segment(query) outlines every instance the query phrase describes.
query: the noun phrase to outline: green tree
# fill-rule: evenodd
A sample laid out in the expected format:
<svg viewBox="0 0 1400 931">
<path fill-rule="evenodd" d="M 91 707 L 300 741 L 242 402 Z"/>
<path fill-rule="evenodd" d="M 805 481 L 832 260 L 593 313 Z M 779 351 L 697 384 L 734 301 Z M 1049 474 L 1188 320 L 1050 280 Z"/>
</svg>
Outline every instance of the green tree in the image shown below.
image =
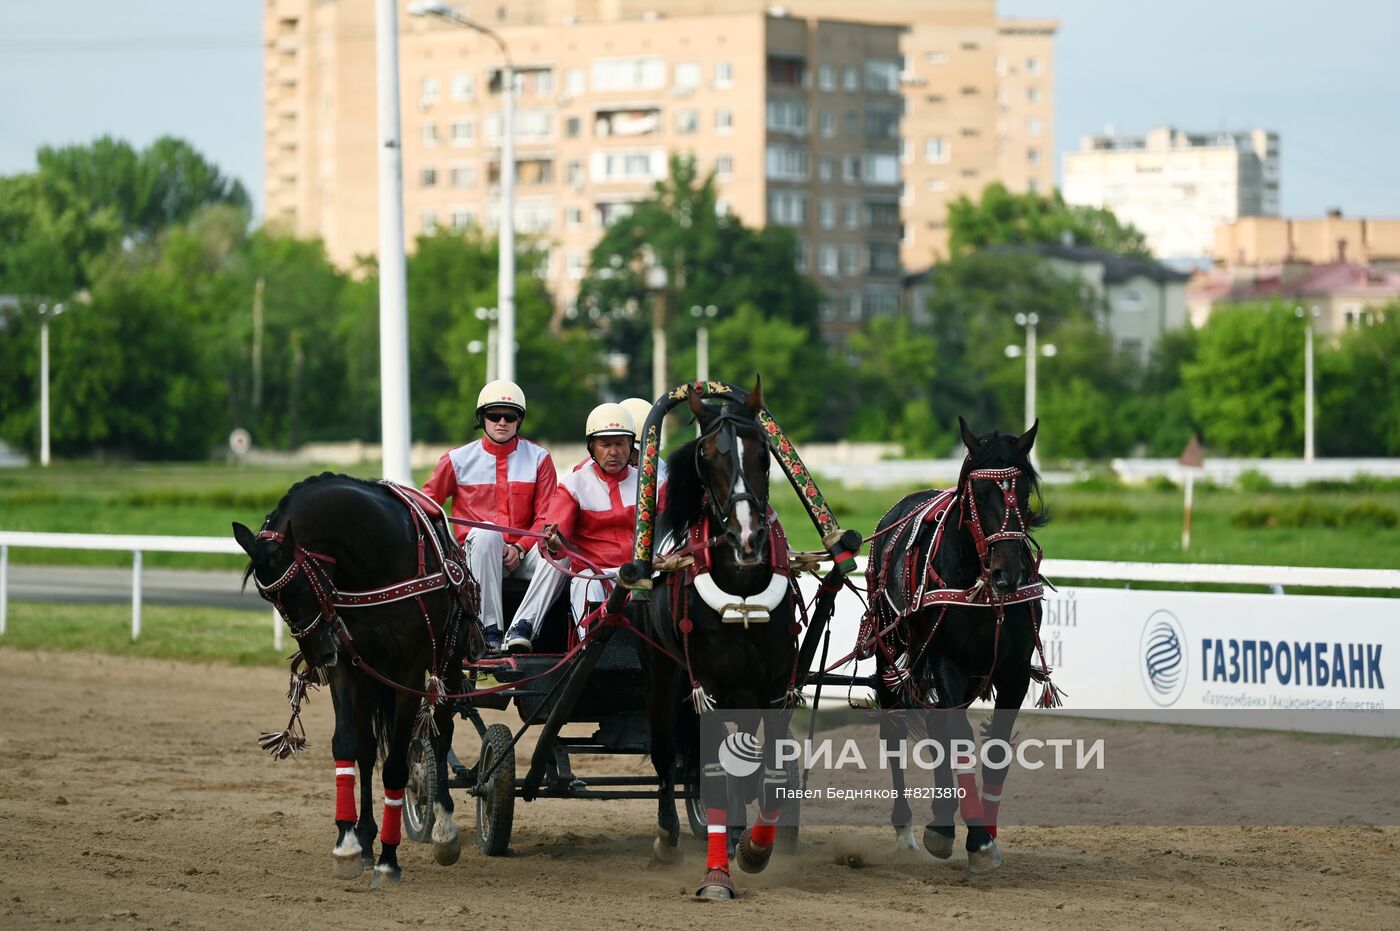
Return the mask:
<svg viewBox="0 0 1400 931">
<path fill-rule="evenodd" d="M 1203 440 L 1218 449 L 1231 454 L 1262 456 L 1295 455 L 1302 449 L 1303 365 L 1304 328 L 1289 306 L 1274 304 L 1217 308 L 1198 334 L 1196 357 L 1182 366 L 1182 380 L 1189 401 L 1191 418 L 1201 426 Z"/>
<path fill-rule="evenodd" d="M 986 186 L 976 203 L 963 194 L 948 205 L 949 247 L 954 256 L 964 255 L 989 246 L 1061 242 L 1068 235 L 1074 244 L 1092 246 L 1127 255 L 1151 257 L 1143 234 L 1131 225 L 1122 223 L 1108 209 L 1066 205 L 1058 190 L 1049 196 L 1033 193 L 1015 194 L 998 181 Z"/>
<path fill-rule="evenodd" d="M 1400 393 L 1395 390 L 1400 381 L 1400 303 L 1394 303 L 1378 312 L 1372 322 L 1343 331 L 1334 347 L 1322 337 L 1317 338 L 1316 415 L 1317 454 L 1327 456 L 1400 456 Z"/>
</svg>

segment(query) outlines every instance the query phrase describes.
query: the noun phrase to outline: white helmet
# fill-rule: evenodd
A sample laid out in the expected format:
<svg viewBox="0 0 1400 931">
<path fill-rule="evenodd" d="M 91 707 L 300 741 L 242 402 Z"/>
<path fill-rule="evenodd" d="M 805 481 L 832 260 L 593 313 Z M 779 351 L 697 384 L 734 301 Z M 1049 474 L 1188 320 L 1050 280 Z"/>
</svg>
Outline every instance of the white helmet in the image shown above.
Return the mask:
<svg viewBox="0 0 1400 931">
<path fill-rule="evenodd" d="M 598 405 L 589 415 L 586 422 L 586 442 L 598 436 L 617 435 L 626 435 L 635 440 L 636 428 L 634 419 L 622 404 L 610 402 Z"/>
<path fill-rule="evenodd" d="M 484 408 L 499 406 L 513 407 L 518 409 L 523 417 L 526 411 L 526 398 L 520 387 L 512 381 L 498 379 L 489 383 L 482 388 L 478 396 L 476 412 L 479 419 Z"/>
<path fill-rule="evenodd" d="M 652 410 L 652 403 L 640 397 L 631 397 L 620 402 L 621 406 L 631 414 L 638 432 L 644 428 L 645 423 Z"/>
</svg>

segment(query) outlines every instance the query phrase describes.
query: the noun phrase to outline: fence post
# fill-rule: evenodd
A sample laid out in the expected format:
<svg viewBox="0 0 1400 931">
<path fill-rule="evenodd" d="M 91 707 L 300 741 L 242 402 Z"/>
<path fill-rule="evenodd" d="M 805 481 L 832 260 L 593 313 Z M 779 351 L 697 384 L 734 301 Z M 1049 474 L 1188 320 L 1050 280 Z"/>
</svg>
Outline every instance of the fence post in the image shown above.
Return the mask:
<svg viewBox="0 0 1400 931">
<path fill-rule="evenodd" d="M 271 612 L 274 630 L 274 650 L 280 653 L 283 649 L 283 623 L 279 613 L 275 608 Z"/>
<path fill-rule="evenodd" d="M 133 554 L 132 610 L 132 641 L 140 639 L 142 620 L 141 614 L 142 606 L 142 552 L 134 549 Z"/>
<path fill-rule="evenodd" d="M 8 591 L 8 563 L 9 549 L 8 545 L 0 545 L 0 637 L 6 636 L 7 629 Z"/>
</svg>

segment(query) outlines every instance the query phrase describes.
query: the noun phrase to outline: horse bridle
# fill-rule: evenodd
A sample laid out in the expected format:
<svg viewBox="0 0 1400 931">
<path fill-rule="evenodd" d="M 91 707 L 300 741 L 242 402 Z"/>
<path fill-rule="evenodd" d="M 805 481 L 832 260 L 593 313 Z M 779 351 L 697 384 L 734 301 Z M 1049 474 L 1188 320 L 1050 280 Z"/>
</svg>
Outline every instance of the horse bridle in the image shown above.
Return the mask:
<svg viewBox="0 0 1400 931">
<path fill-rule="evenodd" d="M 702 454 L 703 441 L 712 436 L 716 436 L 716 449 L 719 454 L 728 458 L 735 475 L 743 475 L 742 445 L 738 441 L 738 424 L 747 422 L 728 410 L 722 410 L 711 425 L 705 429 L 695 447 L 696 471 L 701 478 L 711 510 L 720 521 L 725 521 L 731 516 L 736 505 L 746 500 L 753 506 L 757 519 L 761 521 L 767 503 L 748 490 L 735 494 L 731 491 L 722 506 L 710 479 L 710 471 L 703 467 L 704 458 Z"/>
<path fill-rule="evenodd" d="M 293 637 L 299 641 L 315 632 L 324 623 L 333 622 L 336 618 L 334 599 L 335 589 L 325 564 L 335 565 L 335 557 L 307 550 L 298 544 L 295 549 L 292 562 L 279 578 L 265 586 L 254 573 L 254 581 L 262 597 L 271 604 L 291 630 Z M 281 592 L 299 576 L 304 576 L 320 609 L 318 615 L 305 627 L 298 630 L 282 600 Z M 285 533 L 264 529 L 256 535 L 258 540 L 269 540 L 280 544 L 285 541 Z"/>
<path fill-rule="evenodd" d="M 1015 540 L 1026 541 L 1028 537 L 1027 526 L 1017 499 L 1016 488 L 1017 479 L 1023 475 L 1021 468 L 1012 466 L 998 469 L 972 469 L 965 476 L 962 492 L 964 519 L 973 537 L 979 559 L 985 563 L 988 550 L 991 545 L 1004 540 Z M 1000 528 L 992 534 L 986 534 L 981 522 L 973 486 L 975 480 L 996 481 L 1003 495 L 1005 510 Z"/>
</svg>

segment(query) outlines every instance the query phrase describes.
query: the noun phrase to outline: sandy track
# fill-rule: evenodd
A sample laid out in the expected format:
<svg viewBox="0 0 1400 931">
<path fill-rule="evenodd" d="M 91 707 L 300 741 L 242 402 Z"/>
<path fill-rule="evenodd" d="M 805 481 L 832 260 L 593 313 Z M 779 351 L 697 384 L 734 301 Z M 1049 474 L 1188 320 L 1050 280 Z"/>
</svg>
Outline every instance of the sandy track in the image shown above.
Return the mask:
<svg viewBox="0 0 1400 931">
<path fill-rule="evenodd" d="M 654 868 L 647 865 L 654 808 L 650 802 L 542 802 L 518 806 L 512 856 L 487 860 L 468 845 L 457 866 L 438 867 L 426 847 L 406 843 L 399 851 L 405 880 L 398 888 L 371 891 L 367 875 L 350 883 L 332 879 L 329 852 L 333 842 L 329 696 L 319 692 L 306 712 L 307 732 L 324 747 L 295 762 L 274 763 L 256 748 L 255 734 L 285 721 L 284 675 L 278 672 L 0 649 L 0 927 L 11 929 L 60 925 L 204 928 L 459 926 L 581 929 L 595 926 L 692 929 L 697 923 L 738 918 L 775 927 L 870 928 L 952 922 L 955 927 L 1400 928 L 1400 830 L 1300 828 L 1007 828 L 1001 836 L 1007 864 L 996 879 L 972 885 L 963 878 L 961 853 L 948 862 L 896 863 L 888 830 L 816 828 L 804 832 L 803 851 L 758 877 L 741 876 L 742 899 L 728 906 L 693 901 L 689 895 L 702 870 L 703 850 L 694 844 L 683 867 Z M 476 756 L 475 735 L 464 724 L 456 746 L 465 759 Z M 459 796 L 457 823 L 470 842 L 472 808 Z"/>
</svg>

